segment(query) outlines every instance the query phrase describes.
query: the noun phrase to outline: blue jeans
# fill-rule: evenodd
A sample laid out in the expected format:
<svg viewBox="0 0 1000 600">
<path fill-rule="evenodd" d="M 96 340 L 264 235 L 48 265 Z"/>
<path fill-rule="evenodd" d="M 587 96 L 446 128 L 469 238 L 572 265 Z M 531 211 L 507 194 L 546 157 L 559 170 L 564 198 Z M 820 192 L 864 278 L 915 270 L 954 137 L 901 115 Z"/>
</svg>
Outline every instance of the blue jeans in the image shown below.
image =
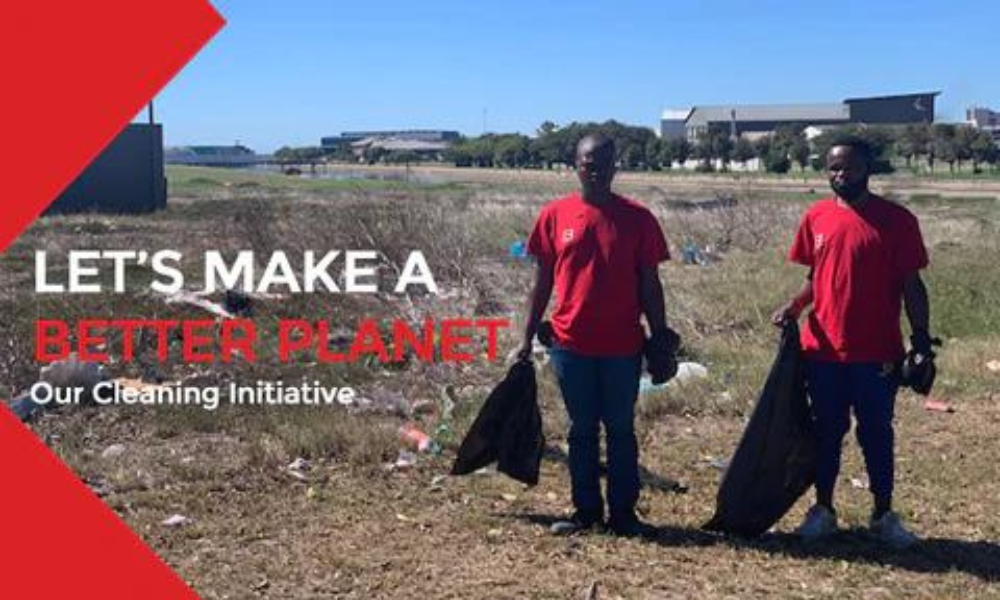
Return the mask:
<svg viewBox="0 0 1000 600">
<path fill-rule="evenodd" d="M 871 491 L 876 500 L 891 500 L 893 492 L 894 468 L 894 433 L 893 424 L 895 397 L 899 386 L 897 376 L 881 363 L 838 363 L 809 360 L 806 365 L 807 389 L 812 402 L 817 443 L 817 497 L 831 499 L 840 467 L 842 440 L 850 428 L 852 407 L 857 422 L 856 437 L 862 449 L 869 478 Z"/>
<path fill-rule="evenodd" d="M 579 510 L 604 515 L 600 484 L 599 461 L 600 452 L 599 439 L 600 423 L 604 425 L 606 437 L 608 476 L 607 491 L 608 505 L 612 515 L 632 511 L 638 501 L 640 485 L 638 462 L 638 448 L 634 425 L 634 407 L 638 393 L 641 370 L 641 357 L 592 357 L 579 354 L 558 346 L 553 346 L 550 355 L 570 420 L 569 435 L 569 463 L 574 507 Z"/>
</svg>

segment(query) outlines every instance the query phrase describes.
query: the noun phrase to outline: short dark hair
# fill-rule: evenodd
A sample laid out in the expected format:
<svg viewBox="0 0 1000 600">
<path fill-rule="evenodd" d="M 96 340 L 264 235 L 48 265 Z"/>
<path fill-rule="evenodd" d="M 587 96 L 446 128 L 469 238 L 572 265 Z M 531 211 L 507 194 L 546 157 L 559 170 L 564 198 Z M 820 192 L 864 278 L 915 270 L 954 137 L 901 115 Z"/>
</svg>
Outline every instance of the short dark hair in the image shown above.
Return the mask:
<svg viewBox="0 0 1000 600">
<path fill-rule="evenodd" d="M 616 154 L 616 149 L 614 139 L 601 132 L 592 132 L 581 136 L 576 145 L 577 149 L 584 141 L 590 139 L 595 151 L 608 152 L 614 157 Z"/>
<path fill-rule="evenodd" d="M 870 142 L 856 134 L 851 133 L 849 134 L 841 134 L 834 137 L 829 147 L 830 151 L 835 147 L 845 147 L 849 148 L 863 159 L 869 170 L 874 167 L 875 159 L 875 152 L 873 147 Z"/>
</svg>

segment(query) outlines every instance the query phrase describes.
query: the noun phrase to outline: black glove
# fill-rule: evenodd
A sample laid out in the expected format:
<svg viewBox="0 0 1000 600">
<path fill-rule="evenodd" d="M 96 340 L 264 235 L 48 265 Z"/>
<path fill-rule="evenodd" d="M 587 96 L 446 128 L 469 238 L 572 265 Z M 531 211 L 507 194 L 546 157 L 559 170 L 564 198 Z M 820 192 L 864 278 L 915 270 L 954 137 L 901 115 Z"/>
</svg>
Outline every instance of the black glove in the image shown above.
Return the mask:
<svg viewBox="0 0 1000 600">
<path fill-rule="evenodd" d="M 910 338 L 911 348 L 904 359 L 901 369 L 900 385 L 910 388 L 918 394 L 926 396 L 931 392 L 936 375 L 936 367 L 934 361 L 936 355 L 932 347 L 941 345 L 941 339 L 931 338 L 926 330 L 915 330 Z"/>
<path fill-rule="evenodd" d="M 644 347 L 644 353 L 646 360 L 646 370 L 650 374 L 652 383 L 658 385 L 665 383 L 676 375 L 678 367 L 676 357 L 681 341 L 679 335 L 671 329 L 667 328 L 655 331 L 646 341 Z"/>
</svg>

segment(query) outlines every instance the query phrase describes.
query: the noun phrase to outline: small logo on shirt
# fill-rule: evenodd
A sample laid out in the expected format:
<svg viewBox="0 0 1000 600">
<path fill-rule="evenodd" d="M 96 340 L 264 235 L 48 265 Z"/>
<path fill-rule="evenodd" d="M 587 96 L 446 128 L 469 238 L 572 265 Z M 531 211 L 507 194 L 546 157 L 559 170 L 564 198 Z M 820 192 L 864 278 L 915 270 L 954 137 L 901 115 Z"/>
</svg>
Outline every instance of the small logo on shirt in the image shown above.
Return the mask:
<svg viewBox="0 0 1000 600">
<path fill-rule="evenodd" d="M 562 239 L 563 243 L 569 243 L 574 239 L 575 233 L 574 229 L 571 228 L 563 230 L 562 235 Z"/>
<path fill-rule="evenodd" d="M 816 252 L 821 250 L 825 242 L 825 238 L 823 233 L 815 234 L 815 244 L 814 248 Z"/>
</svg>

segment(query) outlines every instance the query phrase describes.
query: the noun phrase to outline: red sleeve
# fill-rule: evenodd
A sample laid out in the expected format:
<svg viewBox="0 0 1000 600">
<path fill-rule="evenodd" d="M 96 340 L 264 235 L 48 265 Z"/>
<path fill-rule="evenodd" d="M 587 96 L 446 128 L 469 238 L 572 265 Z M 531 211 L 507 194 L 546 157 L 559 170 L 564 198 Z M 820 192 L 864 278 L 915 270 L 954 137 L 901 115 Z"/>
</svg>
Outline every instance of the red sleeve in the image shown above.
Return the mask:
<svg viewBox="0 0 1000 600">
<path fill-rule="evenodd" d="M 662 262 L 670 259 L 669 247 L 658 221 L 652 213 L 647 212 L 642 220 L 642 228 L 638 253 L 638 259 L 641 267 L 653 267 Z"/>
<path fill-rule="evenodd" d="M 814 266 L 814 243 L 809 212 L 803 218 L 800 224 L 792 245 L 789 251 L 788 258 L 790 261 L 810 267 Z"/>
<path fill-rule="evenodd" d="M 539 215 L 529 236 L 527 244 L 527 252 L 543 263 L 552 263 L 555 259 L 555 251 L 552 236 L 551 215 L 551 211 L 544 209 Z"/>
<path fill-rule="evenodd" d="M 902 225 L 899 230 L 894 256 L 894 267 L 899 277 L 905 277 L 926 267 L 929 263 L 927 252 L 922 237 L 918 222 L 915 216 L 907 213 L 901 221 Z"/>
</svg>

